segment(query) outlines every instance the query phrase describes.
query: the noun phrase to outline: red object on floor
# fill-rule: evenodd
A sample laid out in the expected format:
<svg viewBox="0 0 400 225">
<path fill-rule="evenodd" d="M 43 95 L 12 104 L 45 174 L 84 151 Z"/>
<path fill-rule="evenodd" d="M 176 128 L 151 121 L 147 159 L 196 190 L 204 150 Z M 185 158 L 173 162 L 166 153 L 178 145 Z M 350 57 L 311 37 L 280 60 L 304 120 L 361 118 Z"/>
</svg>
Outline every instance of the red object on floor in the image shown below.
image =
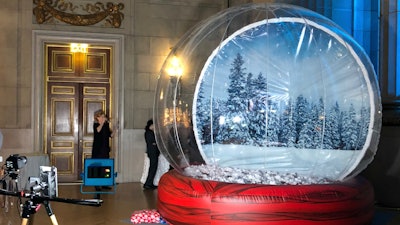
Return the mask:
<svg viewBox="0 0 400 225">
<path fill-rule="evenodd" d="M 194 179 L 183 175 L 172 169 L 161 177 L 158 188 L 158 201 L 157 206 L 161 216 L 174 225 L 188 224 L 237 225 L 366 225 L 371 223 L 374 211 L 374 195 L 372 185 L 365 179 L 361 177 L 352 178 L 341 182 L 330 184 L 304 185 L 271 185 L 249 184 L 236 184 Z"/>
</svg>

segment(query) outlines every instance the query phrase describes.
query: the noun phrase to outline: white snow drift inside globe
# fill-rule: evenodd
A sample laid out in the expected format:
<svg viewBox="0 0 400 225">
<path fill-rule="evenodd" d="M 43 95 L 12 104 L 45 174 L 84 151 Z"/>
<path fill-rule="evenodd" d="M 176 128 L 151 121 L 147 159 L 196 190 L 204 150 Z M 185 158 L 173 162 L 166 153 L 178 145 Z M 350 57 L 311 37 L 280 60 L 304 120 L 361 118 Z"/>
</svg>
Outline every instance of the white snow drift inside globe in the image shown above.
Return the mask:
<svg viewBox="0 0 400 225">
<path fill-rule="evenodd" d="M 159 81 L 155 109 L 157 141 L 164 155 L 175 168 L 189 175 L 203 179 L 223 179 L 220 181 L 247 183 L 263 183 L 267 176 L 293 177 L 294 181 L 272 181 L 276 184 L 321 183 L 357 175 L 371 162 L 376 152 L 381 124 L 381 103 L 374 69 L 365 52 L 345 31 L 328 19 L 307 9 L 284 4 L 252 4 L 247 6 L 229 9 L 207 20 L 194 29 L 177 44 L 164 64 Z M 167 72 L 171 60 L 180 57 L 185 73 L 173 80 Z M 195 85 L 189 85 L 193 80 Z"/>
</svg>

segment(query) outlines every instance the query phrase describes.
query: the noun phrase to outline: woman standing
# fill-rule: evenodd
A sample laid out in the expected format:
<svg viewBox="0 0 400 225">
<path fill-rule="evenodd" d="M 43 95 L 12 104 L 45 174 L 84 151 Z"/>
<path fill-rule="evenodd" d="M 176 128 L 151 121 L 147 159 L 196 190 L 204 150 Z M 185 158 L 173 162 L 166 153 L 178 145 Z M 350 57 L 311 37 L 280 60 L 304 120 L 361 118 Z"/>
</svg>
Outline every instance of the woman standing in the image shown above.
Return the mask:
<svg viewBox="0 0 400 225">
<path fill-rule="evenodd" d="M 112 137 L 113 132 L 112 131 L 105 113 L 103 110 L 97 110 L 94 114 L 94 118 L 93 131 L 94 135 L 92 147 L 92 158 L 101 159 L 108 159 L 110 155 L 110 145 L 109 138 Z M 103 188 L 104 189 L 111 189 L 111 187 L 105 186 L 95 186 L 95 190 L 98 192 Z M 96 195 L 95 193 L 95 198 L 100 199 L 100 194 L 98 193 Z"/>
<path fill-rule="evenodd" d="M 145 183 L 144 184 L 143 188 L 146 189 L 155 189 L 158 187 L 153 184 L 153 181 L 156 174 L 158 165 L 158 158 L 160 154 L 159 150 L 156 143 L 154 131 L 154 127 L 153 120 L 147 120 L 147 124 L 145 128 L 145 135 L 144 133 L 146 144 L 146 152 L 150 162 L 147 178 Z"/>
<path fill-rule="evenodd" d="M 99 110 L 94 113 L 94 120 L 93 128 L 94 136 L 92 148 L 92 158 L 109 158 L 110 150 L 109 138 L 112 137 L 112 131 L 110 128 L 109 123 L 104 111 L 103 110 Z"/>
</svg>

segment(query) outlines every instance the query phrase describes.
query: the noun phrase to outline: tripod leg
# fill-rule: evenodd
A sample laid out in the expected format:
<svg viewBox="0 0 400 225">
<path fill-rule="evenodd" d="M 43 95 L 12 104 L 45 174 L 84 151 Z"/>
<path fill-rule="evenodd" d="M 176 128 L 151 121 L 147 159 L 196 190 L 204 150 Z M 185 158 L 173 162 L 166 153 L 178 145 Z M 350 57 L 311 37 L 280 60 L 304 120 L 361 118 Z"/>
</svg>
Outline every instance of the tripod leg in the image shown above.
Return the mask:
<svg viewBox="0 0 400 225">
<path fill-rule="evenodd" d="M 58 222 L 54 214 L 51 216 L 50 217 L 51 221 L 53 225 L 58 225 Z"/>
<path fill-rule="evenodd" d="M 5 196 L 4 205 L 4 210 L 6 213 L 10 211 L 13 207 L 17 207 L 18 203 L 16 201 L 18 200 L 14 197 L 9 196 Z M 6 190 L 11 191 L 18 191 L 18 185 L 17 183 L 18 181 L 16 176 L 14 180 L 14 174 L 10 176 L 13 179 L 7 179 L 3 185 L 4 186 L 6 187 Z"/>
<path fill-rule="evenodd" d="M 0 198 L 0 204 L 1 208 L 5 208 L 6 204 L 6 196 L 8 195 L 1 195 Z M 5 179 L 2 179 L 0 183 L 1 187 L 1 189 L 6 190 L 7 190 L 7 184 Z"/>
<path fill-rule="evenodd" d="M 46 210 L 47 213 L 50 218 L 53 225 L 58 225 L 58 222 L 55 215 L 54 214 L 52 210 L 49 202 L 47 201 L 42 202 L 44 203 Z"/>
<path fill-rule="evenodd" d="M 34 211 L 32 211 L 32 207 L 33 203 L 32 201 L 27 200 L 23 206 L 22 213 L 22 218 L 21 225 L 27 225 L 29 221 L 29 217 L 30 218 L 32 213 L 34 213 Z"/>
<path fill-rule="evenodd" d="M 27 225 L 29 220 L 27 219 L 29 218 L 23 218 L 21 224 L 22 225 Z"/>
</svg>

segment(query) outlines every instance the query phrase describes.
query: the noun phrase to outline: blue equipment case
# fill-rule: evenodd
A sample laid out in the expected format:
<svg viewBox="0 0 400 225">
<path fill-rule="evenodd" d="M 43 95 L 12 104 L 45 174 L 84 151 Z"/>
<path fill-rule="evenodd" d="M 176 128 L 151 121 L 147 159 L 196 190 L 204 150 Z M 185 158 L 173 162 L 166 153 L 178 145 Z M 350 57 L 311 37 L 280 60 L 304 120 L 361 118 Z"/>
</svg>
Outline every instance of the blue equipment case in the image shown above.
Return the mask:
<svg viewBox="0 0 400 225">
<path fill-rule="evenodd" d="M 96 159 L 88 158 L 84 160 L 84 173 L 82 174 L 83 182 L 81 186 L 81 193 L 85 194 L 111 194 L 115 193 L 116 187 L 115 178 L 117 174 L 114 171 L 114 159 Z M 109 191 L 84 191 L 83 188 L 85 186 L 103 186 L 114 187 Z"/>
</svg>

